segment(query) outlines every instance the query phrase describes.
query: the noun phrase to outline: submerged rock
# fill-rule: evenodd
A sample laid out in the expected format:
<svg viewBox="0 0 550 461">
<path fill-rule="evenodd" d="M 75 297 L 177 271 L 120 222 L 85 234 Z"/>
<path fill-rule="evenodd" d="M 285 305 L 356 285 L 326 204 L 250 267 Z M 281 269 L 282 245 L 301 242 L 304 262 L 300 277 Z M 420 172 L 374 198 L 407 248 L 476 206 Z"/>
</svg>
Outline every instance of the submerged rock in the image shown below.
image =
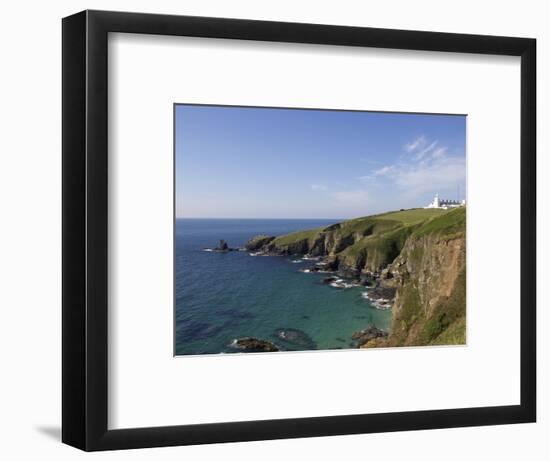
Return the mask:
<svg viewBox="0 0 550 461">
<path fill-rule="evenodd" d="M 388 338 L 388 333 L 374 326 L 371 326 L 367 328 L 353 333 L 351 338 L 355 341 L 355 347 L 361 347 L 367 344 L 369 341 L 380 338 Z"/>
<path fill-rule="evenodd" d="M 176 333 L 177 342 L 201 340 L 213 337 L 223 330 L 223 326 L 200 321 L 194 321 L 184 321 L 178 325 Z"/>
<path fill-rule="evenodd" d="M 249 320 L 255 318 L 255 315 L 250 312 L 238 309 L 230 308 L 224 308 L 220 310 L 215 312 L 215 315 L 219 315 L 228 318 L 230 322 L 236 321 Z"/>
<path fill-rule="evenodd" d="M 301 349 L 309 349 L 307 350 L 317 349 L 317 345 L 315 342 L 308 334 L 301 330 L 292 328 L 280 328 L 275 331 L 276 336 L 286 342 L 293 346 L 298 347 Z"/>
<path fill-rule="evenodd" d="M 242 349 L 246 352 L 276 352 L 280 350 L 276 345 L 269 341 L 256 338 L 252 337 L 245 337 L 236 339 L 232 342 L 231 346 L 239 349 Z"/>
</svg>

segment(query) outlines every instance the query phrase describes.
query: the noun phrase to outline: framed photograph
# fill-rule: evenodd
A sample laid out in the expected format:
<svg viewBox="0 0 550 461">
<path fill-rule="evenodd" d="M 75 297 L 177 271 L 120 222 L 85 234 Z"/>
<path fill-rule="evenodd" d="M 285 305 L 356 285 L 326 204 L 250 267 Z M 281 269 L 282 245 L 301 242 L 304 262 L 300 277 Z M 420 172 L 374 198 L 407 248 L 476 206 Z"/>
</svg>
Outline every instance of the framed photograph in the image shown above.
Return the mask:
<svg viewBox="0 0 550 461">
<path fill-rule="evenodd" d="M 63 19 L 63 442 L 87 451 L 531 422 L 536 419 L 536 130 L 536 43 L 534 39 L 229 19 L 92 11 L 85 11 Z"/>
</svg>

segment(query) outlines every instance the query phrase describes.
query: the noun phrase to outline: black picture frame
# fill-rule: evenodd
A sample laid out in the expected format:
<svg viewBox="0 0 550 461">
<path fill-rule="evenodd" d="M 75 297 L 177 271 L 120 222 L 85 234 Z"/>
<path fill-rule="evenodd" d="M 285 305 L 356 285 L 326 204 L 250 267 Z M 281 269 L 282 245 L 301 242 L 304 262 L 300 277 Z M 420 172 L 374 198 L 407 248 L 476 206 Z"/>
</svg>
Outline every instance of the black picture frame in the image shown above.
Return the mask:
<svg viewBox="0 0 550 461">
<path fill-rule="evenodd" d="M 535 422 L 536 418 L 536 39 L 290 23 L 199 17 L 96 11 L 84 11 L 63 19 L 62 70 L 63 225 L 62 354 L 62 442 L 88 451 L 351 434 Z M 107 240 L 108 236 L 107 49 L 109 32 L 201 37 L 415 50 L 521 56 L 521 66 L 521 333 L 521 399 L 519 405 L 286 419 L 108 430 L 108 403 L 108 263 Z"/>
</svg>

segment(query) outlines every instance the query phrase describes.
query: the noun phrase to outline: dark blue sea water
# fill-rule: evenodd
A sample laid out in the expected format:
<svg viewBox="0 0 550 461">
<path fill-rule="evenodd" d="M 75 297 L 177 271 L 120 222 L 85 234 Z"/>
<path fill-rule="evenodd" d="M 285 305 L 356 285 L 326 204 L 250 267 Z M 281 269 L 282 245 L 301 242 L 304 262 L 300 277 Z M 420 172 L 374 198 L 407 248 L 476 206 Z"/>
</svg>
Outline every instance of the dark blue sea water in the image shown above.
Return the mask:
<svg viewBox="0 0 550 461">
<path fill-rule="evenodd" d="M 337 349 L 350 347 L 352 333 L 373 324 L 388 331 L 392 312 L 374 309 L 361 295 L 366 288 L 356 287 L 343 290 L 319 283 L 328 274 L 304 273 L 299 271 L 314 264 L 296 257 L 272 257 L 250 256 L 248 252 L 219 253 L 202 251 L 204 247 L 215 247 L 220 239 L 226 240 L 230 247 L 243 247 L 247 240 L 258 234 L 277 235 L 332 224 L 337 221 L 315 220 L 189 219 L 176 219 L 176 232 L 175 290 L 176 298 L 175 327 L 176 355 L 240 352 L 229 345 L 235 338 L 250 336 L 269 340 L 286 350 Z M 286 343 L 277 336 L 277 330 L 290 328 L 301 331 L 308 340 L 297 344 Z"/>
</svg>

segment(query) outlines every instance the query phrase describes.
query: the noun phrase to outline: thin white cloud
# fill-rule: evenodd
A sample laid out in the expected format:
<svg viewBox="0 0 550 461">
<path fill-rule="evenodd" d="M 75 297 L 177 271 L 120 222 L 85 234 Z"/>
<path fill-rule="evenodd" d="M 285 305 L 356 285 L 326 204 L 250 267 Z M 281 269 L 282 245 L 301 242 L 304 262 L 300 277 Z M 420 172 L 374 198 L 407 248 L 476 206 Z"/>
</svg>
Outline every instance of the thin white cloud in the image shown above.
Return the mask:
<svg viewBox="0 0 550 461">
<path fill-rule="evenodd" d="M 395 166 L 393 165 L 387 165 L 373 171 L 371 174 L 358 177 L 358 179 L 362 182 L 367 183 L 371 181 L 371 180 L 375 180 L 378 177 L 385 176 L 389 174 L 394 170 Z"/>
<path fill-rule="evenodd" d="M 326 191 L 328 189 L 327 186 L 322 185 L 318 184 L 313 184 L 310 186 L 313 191 Z"/>
<path fill-rule="evenodd" d="M 340 191 L 336 192 L 332 194 L 333 198 L 337 200 L 338 202 L 342 202 L 349 205 L 362 204 L 367 202 L 369 198 L 369 195 L 367 191 L 363 189 L 356 189 L 358 190 Z"/>
<path fill-rule="evenodd" d="M 371 164 L 368 173 L 354 178 L 358 187 L 347 189 L 343 186 L 327 195 L 341 211 L 341 213 L 349 215 L 366 215 L 370 213 L 403 207 L 423 206 L 428 197 L 433 197 L 433 193 L 452 194 L 457 186 L 465 184 L 466 178 L 466 160 L 463 152 L 455 151 L 450 152 L 450 148 L 436 139 L 423 135 L 402 146 L 402 151 L 395 162 L 385 164 L 381 162 L 377 165 Z"/>
<path fill-rule="evenodd" d="M 384 166 L 373 171 L 369 174 L 358 178 L 365 184 L 366 190 L 370 191 L 371 187 L 384 187 L 393 186 L 396 192 L 401 193 L 410 198 L 429 192 L 452 188 L 465 181 L 466 172 L 465 159 L 463 155 L 449 156 L 447 146 L 439 145 L 438 140 L 432 140 L 423 135 L 406 144 L 402 147 L 408 155 L 400 158 L 396 163 Z"/>
<path fill-rule="evenodd" d="M 427 143 L 426 139 L 424 135 L 422 135 L 411 142 L 406 144 L 404 147 L 407 152 L 412 152 L 424 145 Z"/>
<path fill-rule="evenodd" d="M 447 147 L 439 147 L 432 152 L 431 157 L 434 159 L 441 159 L 445 157 L 447 151 Z"/>
<path fill-rule="evenodd" d="M 438 144 L 438 140 L 429 140 L 426 136 L 422 135 L 409 143 L 405 144 L 404 150 L 412 156 L 416 160 L 422 160 L 426 155 L 430 153 L 435 149 Z"/>
<path fill-rule="evenodd" d="M 375 176 L 385 176 L 391 173 L 395 168 L 395 166 L 393 165 L 387 165 L 373 172 L 374 177 Z"/>
<path fill-rule="evenodd" d="M 391 175 L 391 179 L 399 189 L 413 196 L 419 195 L 427 192 L 447 189 L 465 181 L 466 171 L 465 159 L 461 157 L 445 157 L 428 163 L 425 162 L 417 165 L 402 166 Z"/>
<path fill-rule="evenodd" d="M 439 141 L 434 141 L 430 144 L 420 149 L 416 152 L 415 151 L 414 156 L 415 160 L 420 160 L 422 159 L 428 154 L 437 146 L 438 142 Z"/>
</svg>

